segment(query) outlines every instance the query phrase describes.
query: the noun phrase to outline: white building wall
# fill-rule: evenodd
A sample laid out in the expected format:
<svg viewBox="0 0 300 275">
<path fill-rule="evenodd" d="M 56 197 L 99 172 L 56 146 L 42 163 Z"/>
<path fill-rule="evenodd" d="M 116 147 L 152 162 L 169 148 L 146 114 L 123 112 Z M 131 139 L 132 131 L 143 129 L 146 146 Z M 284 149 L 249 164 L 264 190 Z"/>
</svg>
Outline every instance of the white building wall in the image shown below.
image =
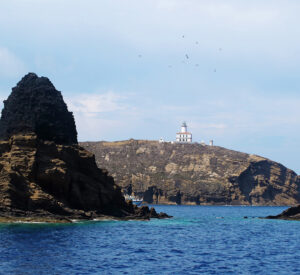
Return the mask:
<svg viewBox="0 0 300 275">
<path fill-rule="evenodd" d="M 183 134 L 180 133 L 176 135 L 176 142 L 192 142 L 192 134 Z"/>
</svg>

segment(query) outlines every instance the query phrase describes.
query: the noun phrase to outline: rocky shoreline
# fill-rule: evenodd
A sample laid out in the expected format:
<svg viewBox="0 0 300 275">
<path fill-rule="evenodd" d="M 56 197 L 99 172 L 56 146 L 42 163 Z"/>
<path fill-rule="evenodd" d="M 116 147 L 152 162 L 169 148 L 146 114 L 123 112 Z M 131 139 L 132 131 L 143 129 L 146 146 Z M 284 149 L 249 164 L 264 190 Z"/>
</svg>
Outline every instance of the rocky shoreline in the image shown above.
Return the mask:
<svg viewBox="0 0 300 275">
<path fill-rule="evenodd" d="M 61 215 L 56 215 L 47 213 L 41 214 L 34 212 L 12 211 L 14 212 L 4 211 L 0 211 L 0 223 L 72 223 L 88 221 L 117 221 L 140 220 L 150 220 L 151 218 L 162 219 L 170 218 L 173 217 L 163 213 L 156 213 L 155 209 L 144 206 L 140 208 L 137 207 L 135 212 L 131 215 L 127 215 L 122 217 L 93 213 L 78 213 L 78 215 L 65 216 Z"/>
<path fill-rule="evenodd" d="M 48 78 L 29 73 L 13 88 L 10 96 L 5 100 L 0 121 L 0 223 L 29 222 L 68 223 L 75 221 L 112 220 L 141 220 L 169 218 L 166 213 L 157 213 L 154 208 L 146 206 L 138 207 L 130 201 L 126 201 L 121 191 L 141 197 L 150 204 L 223 205 L 298 205 L 300 201 L 300 178 L 291 170 L 280 164 L 262 157 L 242 153 L 215 146 L 205 146 L 198 144 L 175 144 L 133 140 L 118 142 L 87 142 L 78 144 L 76 127 L 73 114 L 69 112 L 60 92 L 56 90 Z M 300 220 L 300 205 L 291 208 L 276 216 L 268 216 L 267 219 Z"/>
</svg>

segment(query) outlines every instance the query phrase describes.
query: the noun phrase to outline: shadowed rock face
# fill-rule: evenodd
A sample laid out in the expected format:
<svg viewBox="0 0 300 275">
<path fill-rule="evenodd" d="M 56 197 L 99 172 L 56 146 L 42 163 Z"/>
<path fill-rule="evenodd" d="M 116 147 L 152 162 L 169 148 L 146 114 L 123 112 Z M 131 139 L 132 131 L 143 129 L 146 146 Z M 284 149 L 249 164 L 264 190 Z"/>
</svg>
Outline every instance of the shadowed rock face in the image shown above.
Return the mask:
<svg viewBox="0 0 300 275">
<path fill-rule="evenodd" d="M 96 219 L 105 216 L 111 216 L 123 219 L 135 219 L 164 218 L 169 216 L 163 213 L 157 214 L 154 209 L 146 207 L 138 208 L 130 202 L 126 202 L 119 187 L 115 183 L 113 178 L 107 175 L 107 171 L 97 168 L 94 155 L 77 145 L 77 134 L 72 113 L 68 112 L 67 107 L 60 94 L 47 78 L 40 78 L 33 74 L 28 74 L 19 83 L 5 103 L 0 125 L 1 129 L 0 154 L 0 222 L 8 222 L 17 220 L 26 221 L 69 222 L 74 219 Z"/>
<path fill-rule="evenodd" d="M 300 181 L 298 176 L 291 170 L 280 164 L 259 156 L 251 155 L 218 147 L 203 146 L 199 144 L 180 144 L 160 143 L 155 141 L 130 140 L 121 142 L 86 142 L 80 144 L 95 154 L 98 167 L 107 169 L 114 178 L 116 182 L 124 191 L 144 198 L 148 203 L 169 204 L 204 204 L 257 205 L 294 205 L 300 203 Z"/>
<path fill-rule="evenodd" d="M 12 90 L 12 92 L 8 99 L 4 101 L 4 107 L 0 121 L 0 140 L 8 140 L 12 135 L 22 133 L 35 133 L 39 139 L 53 141 L 58 144 L 77 144 L 77 133 L 74 118 L 72 113 L 68 111 L 67 107 L 60 92 L 55 89 L 55 88 L 48 78 L 44 77 L 39 77 L 33 73 L 28 73 Z"/>
</svg>

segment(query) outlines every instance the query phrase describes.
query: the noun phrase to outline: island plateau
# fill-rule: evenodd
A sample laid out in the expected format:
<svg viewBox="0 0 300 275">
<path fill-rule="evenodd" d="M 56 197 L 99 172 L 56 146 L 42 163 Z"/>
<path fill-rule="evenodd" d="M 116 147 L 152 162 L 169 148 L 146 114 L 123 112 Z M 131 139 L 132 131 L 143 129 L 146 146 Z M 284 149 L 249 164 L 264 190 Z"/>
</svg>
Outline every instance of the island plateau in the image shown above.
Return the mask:
<svg viewBox="0 0 300 275">
<path fill-rule="evenodd" d="M 300 179 L 295 172 L 278 163 L 262 157 L 239 152 L 216 146 L 210 146 L 194 143 L 174 143 L 132 139 L 127 141 L 111 142 L 83 142 L 79 144 L 95 154 L 98 167 L 105 169 L 113 176 L 117 184 L 122 187 L 123 192 L 143 198 L 147 202 L 153 204 L 177 204 L 200 205 L 297 205 L 300 201 Z"/>
</svg>

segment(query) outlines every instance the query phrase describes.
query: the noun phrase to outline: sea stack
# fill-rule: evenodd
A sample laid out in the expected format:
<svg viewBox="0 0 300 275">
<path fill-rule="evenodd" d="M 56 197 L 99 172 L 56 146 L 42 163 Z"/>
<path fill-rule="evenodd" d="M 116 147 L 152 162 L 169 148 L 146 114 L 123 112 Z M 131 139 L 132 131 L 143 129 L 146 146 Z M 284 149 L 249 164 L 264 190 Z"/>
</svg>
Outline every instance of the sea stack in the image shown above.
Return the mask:
<svg viewBox="0 0 300 275">
<path fill-rule="evenodd" d="M 43 140 L 53 141 L 57 144 L 77 144 L 77 133 L 74 118 L 72 113 L 68 111 L 67 107 L 60 92 L 57 91 L 49 79 L 45 77 L 39 77 L 33 73 L 28 73 L 13 89 L 8 99 L 4 101 L 4 107 L 0 121 L 0 140 L 7 140 L 13 135 L 21 133 L 26 134 L 31 133 L 35 133 L 38 139 Z"/>
<path fill-rule="evenodd" d="M 25 221 L 69 222 L 75 219 L 84 220 L 96 219 L 108 216 L 123 219 L 132 219 L 136 218 L 147 219 L 152 217 L 159 218 L 167 217 L 166 213 L 157 214 L 154 209 L 146 207 L 138 208 L 130 202 L 126 202 L 119 187 L 114 183 L 114 179 L 104 170 L 97 168 L 94 155 L 78 145 L 76 128 L 73 114 L 69 112 L 61 94 L 46 77 L 39 77 L 33 73 L 29 73 L 12 89 L 12 93 L 5 102 L 0 122 L 0 222 Z"/>
</svg>

